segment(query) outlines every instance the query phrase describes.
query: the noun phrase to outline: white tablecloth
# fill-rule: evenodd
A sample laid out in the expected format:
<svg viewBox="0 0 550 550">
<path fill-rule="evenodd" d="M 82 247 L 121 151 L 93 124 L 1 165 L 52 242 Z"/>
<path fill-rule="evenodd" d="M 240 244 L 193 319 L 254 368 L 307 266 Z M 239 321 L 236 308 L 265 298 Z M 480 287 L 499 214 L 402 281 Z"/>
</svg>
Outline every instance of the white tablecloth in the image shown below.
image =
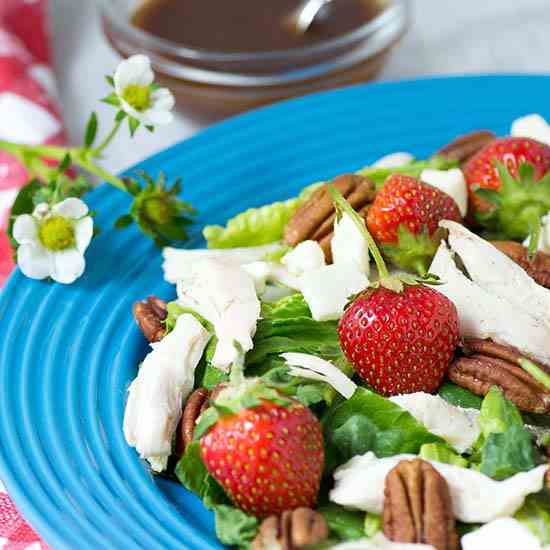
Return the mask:
<svg viewBox="0 0 550 550">
<path fill-rule="evenodd" d="M 447 74 L 510 72 L 550 73 L 550 0 L 463 0 L 456 2 L 449 0 L 412 0 L 415 22 L 379 78 L 392 80 L 426 75 Z M 62 105 L 70 137 L 75 141 L 81 139 L 86 119 L 92 109 L 98 110 L 101 119 L 107 127 L 113 111 L 97 102 L 106 92 L 103 76 L 113 70 L 117 62 L 117 57 L 102 36 L 96 13 L 94 0 L 51 0 L 54 18 L 55 55 Z M 167 146 L 193 134 L 199 128 L 179 115 L 177 121 L 169 127 L 160 129 L 152 138 L 144 133 L 131 141 L 123 134 L 112 147 L 106 165 L 114 171 L 124 168 Z"/>
</svg>

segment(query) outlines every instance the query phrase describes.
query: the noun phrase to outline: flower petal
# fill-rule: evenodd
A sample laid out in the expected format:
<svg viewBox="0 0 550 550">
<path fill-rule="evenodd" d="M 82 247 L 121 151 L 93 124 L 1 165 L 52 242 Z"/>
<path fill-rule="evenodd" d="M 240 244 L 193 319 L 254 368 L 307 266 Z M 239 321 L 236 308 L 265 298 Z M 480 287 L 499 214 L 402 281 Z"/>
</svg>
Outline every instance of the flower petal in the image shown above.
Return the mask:
<svg viewBox="0 0 550 550">
<path fill-rule="evenodd" d="M 36 242 L 38 238 L 38 227 L 35 219 L 32 215 L 24 214 L 26 215 L 21 215 L 16 218 L 13 228 L 13 238 L 21 245 L 28 244 L 32 244 Z"/>
<path fill-rule="evenodd" d="M 39 244 L 22 244 L 17 251 L 17 257 L 18 265 L 24 275 L 33 279 L 44 279 L 50 276 L 53 265 L 51 253 Z"/>
<path fill-rule="evenodd" d="M 74 249 L 68 249 L 53 253 L 53 268 L 50 276 L 57 282 L 64 284 L 71 284 L 83 274 L 85 269 L 85 260 L 83 256 L 78 250 L 73 248 Z"/>
<path fill-rule="evenodd" d="M 122 110 L 128 114 L 130 116 L 140 121 L 141 122 L 146 122 L 146 121 L 144 117 L 144 113 L 141 113 L 136 110 L 127 102 L 123 99 L 121 97 L 121 106 Z"/>
<path fill-rule="evenodd" d="M 154 91 L 151 95 L 152 105 L 152 109 L 159 110 L 171 111 L 174 107 L 175 103 L 175 99 L 171 91 L 167 88 L 161 88 Z"/>
<path fill-rule="evenodd" d="M 149 58 L 144 55 L 135 55 L 119 63 L 114 75 L 115 89 L 118 96 L 122 95 L 126 87 L 131 84 L 149 86 L 154 80 L 154 74 L 152 70 Z"/>
<path fill-rule="evenodd" d="M 93 235 L 93 219 L 90 217 L 86 217 L 77 222 L 74 227 L 75 232 L 76 246 L 79 253 L 83 254 L 89 245 Z"/>
<path fill-rule="evenodd" d="M 52 207 L 52 212 L 56 214 L 65 218 L 80 219 L 87 215 L 89 210 L 86 204 L 82 200 L 75 198 L 69 198 L 57 204 Z"/>
</svg>

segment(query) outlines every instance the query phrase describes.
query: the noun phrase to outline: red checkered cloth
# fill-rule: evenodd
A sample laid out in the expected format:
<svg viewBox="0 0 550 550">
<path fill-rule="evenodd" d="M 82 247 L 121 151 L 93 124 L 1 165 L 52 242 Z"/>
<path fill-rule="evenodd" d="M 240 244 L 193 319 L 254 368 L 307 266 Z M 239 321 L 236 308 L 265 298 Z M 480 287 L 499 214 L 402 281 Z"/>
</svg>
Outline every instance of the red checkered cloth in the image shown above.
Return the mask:
<svg viewBox="0 0 550 550">
<path fill-rule="evenodd" d="M 55 81 L 52 74 L 49 41 L 46 24 L 47 0 L 0 0 L 0 139 L 33 144 L 45 143 L 52 144 L 61 144 L 66 141 L 60 116 L 56 104 Z M 28 176 L 24 168 L 12 157 L 0 152 L 0 287 L 13 269 L 12 254 L 5 231 L 7 226 L 9 210 L 19 188 L 27 182 Z M 0 482 L 0 550 L 44 550 L 49 548 L 21 517 L 6 492 L 4 487 Z"/>
<path fill-rule="evenodd" d="M 56 101 L 55 81 L 51 68 L 51 59 L 46 20 L 47 0 L 0 0 L 0 139 L 29 144 L 61 144 L 65 142 L 65 136 Z M 27 182 L 28 176 L 24 168 L 10 155 L 0 152 L 0 288 L 13 268 L 12 256 L 5 231 L 7 227 L 9 211 L 18 189 Z"/>
</svg>

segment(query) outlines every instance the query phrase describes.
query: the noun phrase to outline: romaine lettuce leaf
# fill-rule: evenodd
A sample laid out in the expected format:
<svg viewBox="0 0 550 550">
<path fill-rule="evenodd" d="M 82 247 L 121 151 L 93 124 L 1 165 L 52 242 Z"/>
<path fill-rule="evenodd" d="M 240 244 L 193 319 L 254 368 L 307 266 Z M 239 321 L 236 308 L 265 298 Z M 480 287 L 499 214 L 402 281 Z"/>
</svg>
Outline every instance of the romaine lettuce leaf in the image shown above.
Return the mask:
<svg viewBox="0 0 550 550">
<path fill-rule="evenodd" d="M 361 512 L 348 510 L 334 503 L 331 503 L 318 509 L 325 519 L 331 535 L 337 537 L 343 541 L 352 540 L 356 540 L 365 537 L 364 522 L 365 513 Z"/>
<path fill-rule="evenodd" d="M 360 387 L 349 400 L 341 402 L 333 406 L 324 417 L 323 422 L 327 452 L 327 469 L 330 471 L 347 460 L 351 449 L 359 449 L 363 452 L 372 451 L 380 458 L 402 453 L 418 454 L 422 445 L 429 443 L 438 443 L 444 446 L 447 445 L 443 439 L 431 433 L 411 415 L 396 404 L 365 388 Z"/>
<path fill-rule="evenodd" d="M 257 208 L 251 208 L 229 220 L 225 227 L 217 225 L 206 226 L 202 232 L 209 248 L 228 248 L 258 246 L 282 240 L 284 228 L 296 210 L 310 197 L 312 192 L 321 184 L 317 183 L 306 187 L 298 197 L 282 202 L 277 202 Z"/>
<path fill-rule="evenodd" d="M 229 505 L 219 505 L 214 508 L 216 534 L 221 543 L 231 546 L 235 546 L 239 548 L 249 548 L 258 531 L 259 525 L 258 519 L 253 516 L 247 514 L 241 510 Z"/>
<path fill-rule="evenodd" d="M 476 445 L 480 453 L 479 471 L 499 481 L 522 471 L 527 471 L 535 467 L 535 449 L 532 437 L 525 427 L 520 413 L 515 405 L 509 400 L 505 398 L 501 390 L 496 387 L 492 387 L 483 401 L 478 421 L 482 432 L 480 436 L 480 440 Z"/>
<path fill-rule="evenodd" d="M 450 404 L 464 408 L 480 409 L 483 399 L 467 389 L 461 387 L 451 382 L 446 382 L 439 388 L 438 395 L 444 399 Z"/>
<path fill-rule="evenodd" d="M 425 460 L 431 460 L 454 465 L 465 468 L 467 468 L 469 464 L 467 460 L 455 452 L 446 445 L 443 445 L 435 443 L 423 444 L 418 455 Z"/>
<path fill-rule="evenodd" d="M 516 513 L 514 517 L 532 531 L 539 539 L 542 545 L 546 545 L 550 544 L 550 493 L 546 490 L 536 494 L 530 495 L 526 498 L 523 506 Z"/>
</svg>

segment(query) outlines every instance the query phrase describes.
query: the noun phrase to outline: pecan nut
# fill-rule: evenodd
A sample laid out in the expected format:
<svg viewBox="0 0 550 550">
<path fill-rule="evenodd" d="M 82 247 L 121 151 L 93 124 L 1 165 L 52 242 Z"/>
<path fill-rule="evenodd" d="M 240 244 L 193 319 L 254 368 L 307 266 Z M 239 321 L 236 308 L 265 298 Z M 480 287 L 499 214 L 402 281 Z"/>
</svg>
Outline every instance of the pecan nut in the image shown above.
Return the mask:
<svg viewBox="0 0 550 550">
<path fill-rule="evenodd" d="M 537 252 L 534 258 L 531 261 L 528 256 L 528 249 L 519 243 L 512 241 L 492 241 L 492 244 L 498 249 L 509 257 L 520 266 L 540 285 L 550 289 L 550 255 L 543 252 Z"/>
<path fill-rule="evenodd" d="M 458 550 L 458 541 L 452 504 L 447 482 L 429 462 L 419 459 L 408 461 L 402 460 L 387 474 L 385 482 L 383 518 L 384 535 L 389 539 L 396 542 L 411 543 L 421 543 L 431 545 L 437 550 Z"/>
<path fill-rule="evenodd" d="M 155 296 L 150 296 L 145 301 L 133 303 L 133 314 L 136 322 L 142 331 L 146 339 L 150 342 L 156 342 L 161 340 L 165 334 L 165 327 L 164 322 L 167 316 L 167 305 L 165 301 Z"/>
<path fill-rule="evenodd" d="M 221 391 L 225 388 L 226 384 L 220 383 L 211 391 L 205 388 L 198 388 L 190 395 L 185 404 L 183 411 L 182 417 L 178 431 L 179 435 L 177 443 L 177 452 L 179 456 L 184 452 L 186 447 L 193 441 L 195 428 L 200 415 L 208 409 L 210 405 L 217 397 Z"/>
<path fill-rule="evenodd" d="M 252 550 L 292 550 L 318 544 L 328 538 L 328 527 L 324 518 L 320 513 L 308 508 L 298 508 L 294 510 L 287 510 L 280 516 L 270 516 L 263 521 L 257 535 L 252 544 Z"/>
<path fill-rule="evenodd" d="M 449 369 L 448 374 L 450 380 L 460 386 L 470 390 L 477 395 L 485 396 L 493 385 L 500 387 L 506 397 L 510 400 L 522 411 L 546 414 L 550 411 L 550 391 L 522 368 L 519 362 L 523 357 L 518 350 L 510 346 L 501 345 L 487 340 L 475 339 L 467 339 L 462 346 L 467 355 L 456 360 Z M 545 370 L 548 368 L 538 364 L 541 369 Z"/>
<path fill-rule="evenodd" d="M 287 244 L 294 246 L 305 240 L 313 240 L 318 241 L 324 251 L 327 262 L 332 262 L 332 256 L 330 244 L 332 239 L 335 216 L 335 209 L 327 185 L 323 185 L 313 193 L 309 200 L 296 211 L 285 227 L 284 239 Z M 332 183 L 348 201 L 353 208 L 366 220 L 367 210 L 375 195 L 375 185 L 367 177 L 351 174 L 345 174 L 334 179 Z"/>
<path fill-rule="evenodd" d="M 466 162 L 487 144 L 497 138 L 493 132 L 486 130 L 479 130 L 458 137 L 448 144 L 436 152 L 436 156 L 440 156 L 450 160 L 458 161 L 461 164 Z"/>
</svg>

